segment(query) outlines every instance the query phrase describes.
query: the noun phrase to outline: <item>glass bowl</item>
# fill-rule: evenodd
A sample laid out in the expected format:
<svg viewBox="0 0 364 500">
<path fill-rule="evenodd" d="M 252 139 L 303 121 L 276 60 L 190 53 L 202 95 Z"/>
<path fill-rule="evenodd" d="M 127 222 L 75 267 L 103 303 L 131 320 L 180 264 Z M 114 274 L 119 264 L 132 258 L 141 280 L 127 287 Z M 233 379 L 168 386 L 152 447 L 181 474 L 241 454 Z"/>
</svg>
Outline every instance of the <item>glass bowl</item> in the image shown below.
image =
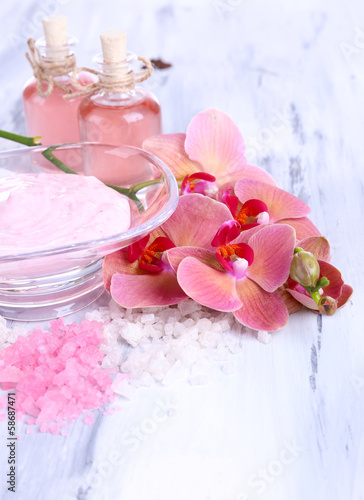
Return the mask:
<svg viewBox="0 0 364 500">
<path fill-rule="evenodd" d="M 126 188 L 139 183 L 146 183 L 138 192 L 139 205 L 129 199 L 131 214 L 131 226 L 127 231 L 102 239 L 97 239 L 45 250 L 18 254 L 15 247 L 10 255 L 0 256 L 0 315 L 9 319 L 31 321 L 52 319 L 72 313 L 89 305 L 103 293 L 102 262 L 104 256 L 129 245 L 147 234 L 167 220 L 174 211 L 178 202 L 178 187 L 174 176 L 164 163 L 153 155 L 135 147 L 123 145 L 118 147 L 92 143 L 80 143 L 57 146 L 51 154 L 81 175 L 93 175 L 106 183 Z M 57 168 L 41 154 L 47 147 L 37 147 L 0 152 L 0 177 L 14 176 L 20 173 L 44 172 L 68 175 Z M 24 224 L 31 225 L 32 220 L 26 220 Z"/>
</svg>

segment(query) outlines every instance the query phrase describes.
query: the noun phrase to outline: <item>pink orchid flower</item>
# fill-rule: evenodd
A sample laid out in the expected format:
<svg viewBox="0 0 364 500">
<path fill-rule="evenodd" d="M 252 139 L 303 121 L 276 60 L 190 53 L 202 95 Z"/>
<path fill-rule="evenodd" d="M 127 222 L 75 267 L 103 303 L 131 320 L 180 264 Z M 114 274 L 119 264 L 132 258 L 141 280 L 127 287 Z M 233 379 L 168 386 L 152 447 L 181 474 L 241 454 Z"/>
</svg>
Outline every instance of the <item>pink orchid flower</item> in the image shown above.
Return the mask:
<svg viewBox="0 0 364 500">
<path fill-rule="evenodd" d="M 305 250 L 310 252 L 317 258 L 320 268 L 320 278 L 325 277 L 329 280 L 330 284 L 320 290 L 320 295 L 324 296 L 328 296 L 336 300 L 338 309 L 344 306 L 350 298 L 353 292 L 352 287 L 344 283 L 340 271 L 329 263 L 330 255 L 330 248 L 327 240 L 323 237 L 313 237 L 300 241 L 299 246 Z M 290 297 L 285 296 L 286 304 L 290 311 L 295 312 L 301 309 L 302 305 L 310 309 L 318 312 L 319 309 L 317 304 L 306 290 L 306 289 L 289 277 L 284 287 L 284 293 L 289 294 Z"/>
<path fill-rule="evenodd" d="M 239 242 L 236 236 L 240 232 L 235 221 L 227 221 L 218 231 L 211 243 L 215 248 L 215 252 L 206 249 L 186 247 L 169 249 L 167 253 L 167 257 L 171 265 L 177 272 L 178 282 L 185 293 L 198 302 L 208 307 L 222 311 L 231 311 L 240 323 L 257 330 L 274 331 L 284 327 L 288 320 L 288 313 L 285 303 L 277 289 L 287 280 L 296 239 L 294 230 L 290 226 L 277 224 L 266 226 L 248 238 L 246 242 Z"/>
<path fill-rule="evenodd" d="M 229 116 L 216 109 L 208 109 L 199 113 L 191 120 L 186 133 L 168 134 L 150 137 L 144 141 L 143 148 L 159 157 L 172 171 L 176 178 L 180 182 L 197 172 L 210 174 L 217 179 L 216 184 L 221 185 L 230 180 L 235 181 L 244 177 L 251 177 L 273 185 L 277 185 L 272 177 L 263 169 L 248 164 L 244 155 L 245 147 L 241 133 Z"/>
<path fill-rule="evenodd" d="M 225 221 L 231 218 L 228 208 L 223 204 L 200 194 L 188 194 L 180 197 L 178 206 L 175 212 L 162 226 L 129 247 L 113 253 L 105 257 L 103 265 L 103 272 L 105 288 L 109 291 L 116 302 L 126 308 L 171 305 L 188 298 L 178 283 L 175 270 L 171 267 L 167 257 L 169 249 L 186 245 L 193 247 L 212 249 L 211 238 Z"/>
<path fill-rule="evenodd" d="M 239 222 L 241 231 L 262 227 L 266 224 L 278 223 L 290 225 L 295 229 L 297 240 L 320 235 L 320 233 L 311 221 L 306 217 L 311 211 L 310 207 L 297 197 L 277 187 L 262 182 L 258 180 L 245 178 L 238 181 L 235 186 L 235 196 L 227 190 L 222 196 L 222 200 L 229 208 L 235 220 Z"/>
</svg>

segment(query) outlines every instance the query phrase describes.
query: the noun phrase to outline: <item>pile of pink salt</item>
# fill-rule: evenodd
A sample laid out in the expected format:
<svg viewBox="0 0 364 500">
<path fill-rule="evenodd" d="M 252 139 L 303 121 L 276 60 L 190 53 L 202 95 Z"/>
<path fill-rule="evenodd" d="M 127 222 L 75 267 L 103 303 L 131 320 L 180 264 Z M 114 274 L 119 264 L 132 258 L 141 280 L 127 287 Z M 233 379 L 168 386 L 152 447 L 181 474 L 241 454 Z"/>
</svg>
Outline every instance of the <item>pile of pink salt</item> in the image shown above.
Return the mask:
<svg viewBox="0 0 364 500">
<path fill-rule="evenodd" d="M 44 331 L 38 328 L 27 337 L 19 336 L 14 344 L 0 351 L 0 385 L 3 390 L 15 393 L 17 418 L 21 420 L 25 414 L 29 417 L 25 420 L 29 424 L 37 424 L 41 432 L 59 433 L 61 429 L 83 414 L 88 413 L 84 419 L 84 423 L 93 424 L 92 410 L 104 410 L 107 404 L 114 400 L 111 375 L 118 369 L 104 369 L 101 364 L 105 355 L 100 350 L 100 345 L 103 341 L 102 324 L 96 321 L 83 320 L 79 326 L 75 324 L 65 325 L 61 319 L 51 323 L 50 332 Z M 0 401 L 0 413 L 1 421 L 5 418 L 5 408 L 4 401 Z"/>
</svg>

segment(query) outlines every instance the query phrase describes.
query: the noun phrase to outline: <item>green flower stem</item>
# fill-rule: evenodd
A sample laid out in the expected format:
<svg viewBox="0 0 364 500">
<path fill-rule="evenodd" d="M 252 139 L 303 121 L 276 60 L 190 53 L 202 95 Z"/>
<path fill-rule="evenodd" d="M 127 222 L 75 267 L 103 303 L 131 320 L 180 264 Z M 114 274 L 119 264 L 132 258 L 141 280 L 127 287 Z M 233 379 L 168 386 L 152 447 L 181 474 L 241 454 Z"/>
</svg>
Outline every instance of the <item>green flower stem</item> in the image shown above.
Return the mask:
<svg viewBox="0 0 364 500">
<path fill-rule="evenodd" d="M 58 168 L 64 172 L 69 174 L 73 174 L 78 175 L 75 171 L 71 169 L 67 166 L 60 160 L 53 155 L 53 151 L 59 146 L 51 146 L 44 151 L 43 150 L 42 155 Z"/>
<path fill-rule="evenodd" d="M 320 289 L 325 287 L 329 285 L 329 281 L 326 277 L 322 277 L 317 283 L 316 286 L 306 287 L 304 287 L 314 301 L 318 304 L 322 297 L 319 292 Z"/>
<path fill-rule="evenodd" d="M 158 184 L 162 181 L 159 179 L 155 179 L 147 181 L 146 181 L 136 184 L 131 188 L 134 193 L 135 193 L 144 188 L 145 187 L 156 184 Z"/>
<path fill-rule="evenodd" d="M 40 136 L 34 137 L 28 137 L 0 130 L 0 137 L 31 147 L 37 145 L 41 145 L 41 138 Z"/>
<path fill-rule="evenodd" d="M 312 292 L 309 290 L 307 290 L 307 288 L 310 288 L 308 287 L 305 289 L 309 292 L 311 297 L 316 303 L 317 304 L 318 304 L 321 298 L 321 296 L 319 292 L 318 291 Z"/>
</svg>

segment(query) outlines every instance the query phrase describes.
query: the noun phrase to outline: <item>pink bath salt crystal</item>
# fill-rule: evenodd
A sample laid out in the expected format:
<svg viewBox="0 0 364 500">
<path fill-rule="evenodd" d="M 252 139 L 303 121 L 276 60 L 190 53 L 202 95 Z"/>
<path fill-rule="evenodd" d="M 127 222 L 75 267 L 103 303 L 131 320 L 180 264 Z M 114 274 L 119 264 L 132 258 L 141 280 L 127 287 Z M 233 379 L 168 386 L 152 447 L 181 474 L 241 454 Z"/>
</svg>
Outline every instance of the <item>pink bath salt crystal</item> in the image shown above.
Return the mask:
<svg viewBox="0 0 364 500">
<path fill-rule="evenodd" d="M 1 388 L 6 391 L 8 391 L 16 388 L 16 384 L 12 382 L 4 382 L 1 384 Z"/>
<path fill-rule="evenodd" d="M 38 416 L 40 412 L 40 408 L 39 408 L 34 400 L 31 396 L 26 396 L 27 397 L 23 398 L 23 401 L 19 402 L 17 400 L 18 406 L 21 406 L 22 410 L 24 410 L 26 414 L 36 417 Z"/>
<path fill-rule="evenodd" d="M 9 366 L 1 369 L 0 370 L 0 382 L 18 382 L 22 377 L 22 371 L 14 366 Z"/>
<path fill-rule="evenodd" d="M 87 415 L 83 420 L 83 422 L 87 425 L 92 425 L 94 422 L 94 415 L 91 413 Z"/>
<path fill-rule="evenodd" d="M 17 385 L 17 391 L 22 394 L 26 394 L 31 395 L 34 400 L 38 399 L 46 390 L 47 386 L 45 382 L 40 377 L 35 374 L 29 374 L 22 379 Z"/>
<path fill-rule="evenodd" d="M 73 341 L 69 341 L 60 348 L 58 355 L 60 359 L 64 359 L 65 360 L 73 356 L 78 348 L 78 347 L 77 343 Z"/>
<path fill-rule="evenodd" d="M 68 432 L 65 430 L 61 430 L 60 434 L 64 437 L 67 437 L 68 436 Z"/>
<path fill-rule="evenodd" d="M 34 425 L 36 423 L 34 418 L 29 417 L 29 418 L 26 419 L 26 423 L 29 425 Z"/>
<path fill-rule="evenodd" d="M 89 366 L 94 366 L 98 364 L 98 362 L 102 360 L 104 356 L 100 351 L 98 347 L 94 345 L 90 345 L 79 351 L 78 356 L 80 360 L 84 363 L 91 365 Z"/>
<path fill-rule="evenodd" d="M 51 433 L 51 434 L 55 435 L 59 433 L 59 430 L 57 425 L 55 424 L 51 424 L 49 427 L 49 429 Z"/>
<path fill-rule="evenodd" d="M 112 381 L 111 380 L 110 374 L 106 371 L 101 369 L 96 372 L 93 373 L 92 376 L 102 390 L 106 390 L 107 387 L 109 387 Z"/>
<path fill-rule="evenodd" d="M 0 383 L 2 388 L 17 389 L 17 414 L 21 419 L 25 413 L 35 418 L 31 422 L 38 424 L 41 432 L 59 433 L 61 428 L 82 415 L 83 410 L 104 409 L 105 405 L 113 401 L 115 396 L 111 387 L 111 372 L 103 368 L 101 363 L 105 355 L 100 351 L 100 345 L 103 341 L 102 324 L 94 321 L 83 320 L 79 326 L 74 323 L 66 326 L 62 319 L 51 322 L 50 332 L 44 332 L 38 328 L 25 337 L 19 337 L 13 345 L 0 352 L 0 374 L 3 373 Z M 94 418 L 92 414 L 85 417 L 87 422 Z"/>
<path fill-rule="evenodd" d="M 66 387 L 65 385 L 60 388 L 60 393 L 68 400 L 72 397 L 72 393 L 71 389 L 67 386 Z"/>
</svg>

